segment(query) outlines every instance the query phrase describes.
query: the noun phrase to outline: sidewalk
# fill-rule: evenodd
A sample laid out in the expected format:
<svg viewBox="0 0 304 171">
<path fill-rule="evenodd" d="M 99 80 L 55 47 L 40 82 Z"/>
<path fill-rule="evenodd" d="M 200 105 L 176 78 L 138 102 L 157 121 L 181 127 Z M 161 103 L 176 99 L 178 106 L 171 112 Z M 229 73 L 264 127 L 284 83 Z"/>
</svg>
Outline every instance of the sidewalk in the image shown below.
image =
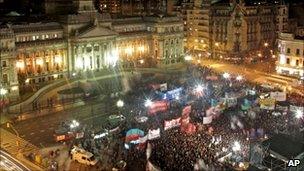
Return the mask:
<svg viewBox="0 0 304 171">
<path fill-rule="evenodd" d="M 6 151 L 13 156 L 14 156 L 24 164 L 28 167 L 33 170 L 44 170 L 44 169 L 31 162 L 23 156 L 26 156 L 30 154 L 39 154 L 39 148 L 35 146 L 27 141 L 21 138 L 2 128 L 0 128 L 0 139 L 1 143 L 0 147 Z"/>
<path fill-rule="evenodd" d="M 17 121 L 20 121 L 28 119 L 37 117 L 42 116 L 59 112 L 66 110 L 68 110 L 74 108 L 80 107 L 85 105 L 85 103 L 81 100 L 79 100 L 73 103 L 70 103 L 61 105 L 61 104 L 55 106 L 51 108 L 46 108 L 39 110 L 28 112 L 26 112 L 22 114 L 18 115 Z"/>
</svg>

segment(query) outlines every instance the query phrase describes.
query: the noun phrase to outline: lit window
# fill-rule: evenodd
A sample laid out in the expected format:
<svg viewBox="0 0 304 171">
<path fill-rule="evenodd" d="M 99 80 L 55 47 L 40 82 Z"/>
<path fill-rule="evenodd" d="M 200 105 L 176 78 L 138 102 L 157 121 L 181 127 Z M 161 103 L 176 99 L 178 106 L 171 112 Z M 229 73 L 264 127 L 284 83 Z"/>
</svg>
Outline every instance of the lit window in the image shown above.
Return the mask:
<svg viewBox="0 0 304 171">
<path fill-rule="evenodd" d="M 54 38 L 57 38 L 57 34 L 54 34 Z"/>
<path fill-rule="evenodd" d="M 32 36 L 32 40 L 36 40 L 36 36 Z"/>
<path fill-rule="evenodd" d="M 45 35 L 45 38 L 48 39 L 49 37 L 49 35 Z"/>
</svg>

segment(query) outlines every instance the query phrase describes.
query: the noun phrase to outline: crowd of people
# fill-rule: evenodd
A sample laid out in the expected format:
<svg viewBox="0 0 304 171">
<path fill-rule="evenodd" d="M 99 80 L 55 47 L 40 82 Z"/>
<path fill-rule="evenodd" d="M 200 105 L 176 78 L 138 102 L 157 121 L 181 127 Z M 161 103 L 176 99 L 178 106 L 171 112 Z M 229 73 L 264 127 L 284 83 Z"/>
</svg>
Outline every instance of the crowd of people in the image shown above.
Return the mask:
<svg viewBox="0 0 304 171">
<path fill-rule="evenodd" d="M 281 91 L 278 89 L 271 89 L 262 87 L 257 84 L 247 82 L 245 79 L 237 80 L 235 75 L 228 78 L 223 78 L 222 73 L 218 73 L 207 67 L 189 65 L 186 71 L 174 74 L 166 75 L 158 75 L 154 74 L 139 80 L 134 80 L 133 85 L 133 90 L 124 97 L 125 106 L 122 112 L 127 118 L 125 122 L 121 126 L 121 133 L 116 137 L 115 141 L 110 141 L 106 139 L 95 140 L 90 137 L 85 141 L 81 142 L 81 146 L 96 154 L 101 153 L 95 149 L 104 149 L 103 144 L 109 144 L 116 141 L 120 142 L 113 145 L 116 157 L 112 157 L 114 161 L 118 155 L 127 162 L 127 167 L 133 170 L 136 167 L 143 169 L 147 161 L 145 150 L 138 148 L 123 149 L 125 132 L 132 128 L 138 128 L 147 133 L 149 129 L 154 129 L 161 128 L 161 137 L 149 141 L 152 151 L 149 160 L 152 164 L 165 171 L 176 170 L 229 170 L 241 163 L 249 161 L 250 142 L 255 141 L 260 141 L 273 135 L 280 132 L 288 133 L 294 126 L 292 124 L 294 120 L 293 113 L 282 111 L 280 115 L 274 115 L 272 110 L 268 110 L 260 109 L 258 101 L 260 94 L 272 91 Z M 158 100 L 160 91 L 154 89 L 149 86 L 151 84 L 158 84 L 166 82 L 167 89 L 172 90 L 183 86 L 183 92 L 180 99 L 171 100 L 169 109 L 152 115 L 148 114 L 147 108 L 144 104 L 145 99 Z M 196 133 L 188 134 L 184 132 L 178 127 L 167 130 L 164 130 L 163 126 L 164 120 L 168 120 L 180 116 L 184 107 L 191 104 L 190 122 L 196 126 Z M 206 111 L 212 107 L 211 99 L 219 101 L 229 94 L 235 94 L 239 95 L 236 105 L 227 107 L 222 111 L 213 117 L 213 121 L 208 124 L 203 124 L 203 118 L 207 116 Z M 304 106 L 304 97 L 293 94 L 288 94 L 286 102 L 289 105 Z M 198 96 L 192 93 L 194 88 L 198 84 L 204 84 L 204 93 Z M 250 109 L 246 110 L 240 109 L 244 99 L 248 99 L 251 103 Z M 134 116 L 146 116 L 149 118 L 147 122 L 141 123 L 135 121 Z M 254 91 L 256 94 L 247 94 L 248 90 Z M 237 144 L 239 149 L 234 149 Z M 207 79 L 209 77 L 217 79 Z"/>
<path fill-rule="evenodd" d="M 197 66 L 190 66 L 186 74 L 182 75 L 172 76 L 163 80 L 157 78 L 158 82 L 166 81 L 168 85 L 168 89 L 173 89 L 182 86 L 185 90 L 184 96 L 188 96 L 187 101 L 192 101 L 191 121 L 196 124 L 197 130 L 194 134 L 187 134 L 178 128 L 162 131 L 160 138 L 150 141 L 152 148 L 150 162 L 163 170 L 193 170 L 193 168 L 203 168 L 206 170 L 231 170 L 232 167 L 236 167 L 236 163 L 249 162 L 249 157 L 250 143 L 253 141 L 260 141 L 273 135 L 280 132 L 288 133 L 288 129 L 292 127 L 290 124 L 294 118 L 292 113 L 278 115 L 274 115 L 272 110 L 263 110 L 259 108 L 259 104 L 256 100 L 260 94 L 272 91 L 281 91 L 278 89 L 271 89 L 262 87 L 256 84 L 238 80 L 232 78 L 228 79 L 222 78 L 222 75 L 211 70 L 210 68 Z M 206 115 L 206 110 L 211 107 L 210 102 L 210 98 L 219 99 L 227 93 L 239 93 L 247 90 L 255 90 L 256 94 L 252 95 L 245 94 L 235 106 L 227 108 L 210 124 L 202 125 L 202 117 Z M 165 119 L 173 118 L 180 114 L 184 104 L 172 105 L 168 111 L 160 113 L 154 116 L 149 116 L 149 122 L 140 127 L 144 130 L 160 127 Z M 191 87 L 194 87 L 193 82 L 204 82 L 207 86 L 207 91 L 201 98 L 196 98 L 190 95 Z M 290 104 L 301 106 L 304 100 L 303 97 L 292 94 L 288 94 L 286 101 Z M 241 110 L 240 105 L 245 97 L 253 102 L 250 109 L 246 111 Z M 211 75 L 215 76 L 219 79 L 212 81 L 206 81 L 206 77 Z M 239 143 L 242 148 L 238 151 L 233 150 L 235 142 Z M 228 160 L 221 161 L 221 158 L 231 154 Z M 140 113 L 145 113 L 144 109 L 140 109 Z M 147 87 L 147 84 L 140 87 Z M 131 155 L 134 155 L 134 151 L 132 151 Z M 170 104 L 176 104 L 174 101 Z"/>
</svg>

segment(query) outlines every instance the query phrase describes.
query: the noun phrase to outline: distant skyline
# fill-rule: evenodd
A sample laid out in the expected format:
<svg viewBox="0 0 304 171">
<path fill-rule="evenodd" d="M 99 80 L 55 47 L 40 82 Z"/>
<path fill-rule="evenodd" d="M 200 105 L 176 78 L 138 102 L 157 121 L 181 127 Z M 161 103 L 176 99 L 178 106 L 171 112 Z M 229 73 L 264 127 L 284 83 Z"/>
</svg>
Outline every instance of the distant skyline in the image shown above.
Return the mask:
<svg viewBox="0 0 304 171">
<path fill-rule="evenodd" d="M 12 11 L 15 11 L 22 14 L 42 14 L 44 11 L 44 5 L 45 0 L 0 0 L 0 15 L 3 15 L 8 13 Z M 283 0 L 287 3 L 304 3 L 304 1 L 302 0 Z M 254 2 L 265 1 L 265 0 L 244 0 L 247 2 L 251 2 L 250 1 Z M 279 0 L 266 0 L 266 1 L 270 2 L 273 1 L 281 1 Z M 178 2 L 184 1 L 182 0 L 176 0 Z M 222 0 L 217 0 L 220 1 Z"/>
</svg>

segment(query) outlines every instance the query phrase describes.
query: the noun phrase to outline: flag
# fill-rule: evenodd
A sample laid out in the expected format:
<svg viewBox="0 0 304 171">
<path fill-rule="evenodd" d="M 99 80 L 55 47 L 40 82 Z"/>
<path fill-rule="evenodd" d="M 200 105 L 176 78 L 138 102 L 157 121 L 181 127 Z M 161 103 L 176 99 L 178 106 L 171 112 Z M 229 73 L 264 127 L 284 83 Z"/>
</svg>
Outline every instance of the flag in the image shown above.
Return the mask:
<svg viewBox="0 0 304 171">
<path fill-rule="evenodd" d="M 181 117 L 175 119 L 173 119 L 169 121 L 164 121 L 164 130 L 170 129 L 181 125 Z"/>
<path fill-rule="evenodd" d="M 144 136 L 144 132 L 142 130 L 135 128 L 137 129 L 131 129 L 128 131 L 127 131 L 125 140 L 126 142 L 130 142 L 136 140 L 140 139 L 139 138 Z"/>
<path fill-rule="evenodd" d="M 160 137 L 160 128 L 153 130 L 149 129 L 148 134 L 148 139 L 150 140 Z"/>
<path fill-rule="evenodd" d="M 265 99 L 260 99 L 259 104 L 260 102 L 260 108 L 263 109 L 270 110 L 274 110 L 275 106 L 275 99 L 269 98 Z"/>
<path fill-rule="evenodd" d="M 165 84 L 160 84 L 160 90 L 163 91 L 167 91 L 167 83 L 163 83 Z"/>
<path fill-rule="evenodd" d="M 218 102 L 217 100 L 213 99 L 211 99 L 211 107 L 213 107 L 217 106 Z"/>
<path fill-rule="evenodd" d="M 244 110 L 248 110 L 251 106 L 249 105 L 251 105 L 249 100 L 245 99 L 244 98 L 244 102 L 241 106 L 241 109 Z"/>
<path fill-rule="evenodd" d="M 207 116 L 209 117 L 203 117 L 203 124 L 208 124 L 212 123 L 212 116 Z"/>
<path fill-rule="evenodd" d="M 167 110 L 169 106 L 169 102 L 164 100 L 160 100 L 162 101 L 156 101 L 151 104 L 152 105 L 148 107 L 148 114 L 154 114 L 158 112 L 162 112 Z"/>
<path fill-rule="evenodd" d="M 270 92 L 270 98 L 272 98 L 276 100 L 277 101 L 286 101 L 286 92 Z"/>
</svg>

